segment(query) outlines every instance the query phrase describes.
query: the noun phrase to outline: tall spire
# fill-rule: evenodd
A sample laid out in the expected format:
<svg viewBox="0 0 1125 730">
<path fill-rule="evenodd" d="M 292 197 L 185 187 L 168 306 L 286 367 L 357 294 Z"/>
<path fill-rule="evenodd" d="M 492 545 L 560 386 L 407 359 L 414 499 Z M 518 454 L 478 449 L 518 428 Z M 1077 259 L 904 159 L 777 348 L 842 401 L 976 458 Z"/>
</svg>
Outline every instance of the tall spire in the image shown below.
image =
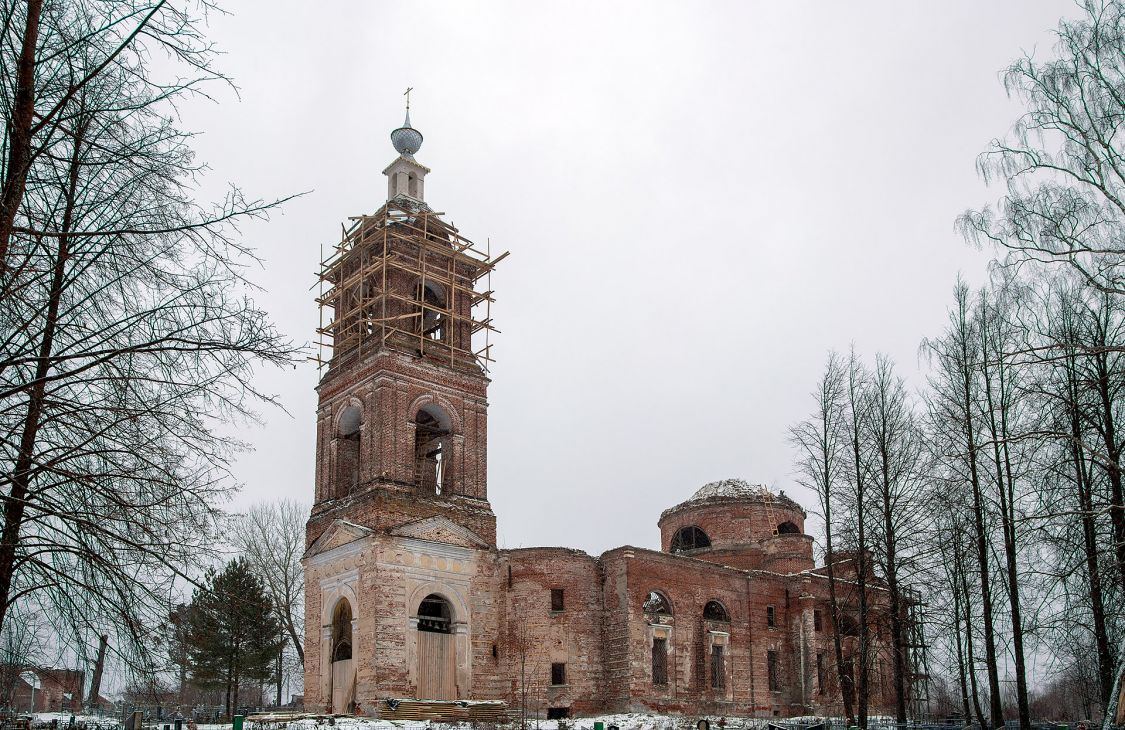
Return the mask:
<svg viewBox="0 0 1125 730">
<path fill-rule="evenodd" d="M 414 154 L 419 150 L 423 140 L 422 134 L 412 127 L 410 119 L 410 103 L 409 94 L 413 90 L 411 86 L 405 91 L 406 101 L 406 114 L 403 126 L 392 131 L 390 136 L 393 146 L 400 155 L 412 159 Z"/>
</svg>

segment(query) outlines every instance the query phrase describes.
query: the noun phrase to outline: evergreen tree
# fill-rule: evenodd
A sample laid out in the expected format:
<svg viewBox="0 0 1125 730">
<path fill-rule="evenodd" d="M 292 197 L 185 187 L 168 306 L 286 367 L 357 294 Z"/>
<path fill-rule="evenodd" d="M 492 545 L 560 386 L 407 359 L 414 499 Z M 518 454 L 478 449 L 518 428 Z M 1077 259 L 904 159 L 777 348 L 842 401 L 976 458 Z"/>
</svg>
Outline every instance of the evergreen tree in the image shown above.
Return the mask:
<svg viewBox="0 0 1125 730">
<path fill-rule="evenodd" d="M 188 636 L 188 656 L 194 683 L 204 688 L 225 690 L 225 708 L 228 718 L 237 707 L 240 682 L 245 680 L 256 685 L 272 679 L 275 661 L 280 644 L 281 630 L 273 604 L 261 582 L 244 559 L 239 558 L 229 563 L 221 572 L 209 571 L 205 587 L 195 590 L 190 611 L 190 630 Z"/>
</svg>

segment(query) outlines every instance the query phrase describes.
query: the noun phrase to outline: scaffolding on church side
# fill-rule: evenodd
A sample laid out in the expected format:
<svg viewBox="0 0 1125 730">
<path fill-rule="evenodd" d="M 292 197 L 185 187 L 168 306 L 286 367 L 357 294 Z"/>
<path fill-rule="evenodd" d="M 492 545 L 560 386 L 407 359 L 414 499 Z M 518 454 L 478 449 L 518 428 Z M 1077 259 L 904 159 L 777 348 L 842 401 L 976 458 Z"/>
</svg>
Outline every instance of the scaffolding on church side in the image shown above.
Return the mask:
<svg viewBox="0 0 1125 730">
<path fill-rule="evenodd" d="M 350 225 L 342 227 L 341 240 L 322 261 L 318 274 L 320 319 L 317 357 L 318 368 L 331 364 L 338 357 L 390 348 L 462 369 L 487 371 L 492 360 L 490 334 L 498 331 L 492 324 L 491 307 L 494 300 L 490 284 L 492 270 L 509 252 L 492 257 L 488 250 L 482 250 L 423 203 L 397 196 L 373 214 L 349 218 Z"/>
</svg>

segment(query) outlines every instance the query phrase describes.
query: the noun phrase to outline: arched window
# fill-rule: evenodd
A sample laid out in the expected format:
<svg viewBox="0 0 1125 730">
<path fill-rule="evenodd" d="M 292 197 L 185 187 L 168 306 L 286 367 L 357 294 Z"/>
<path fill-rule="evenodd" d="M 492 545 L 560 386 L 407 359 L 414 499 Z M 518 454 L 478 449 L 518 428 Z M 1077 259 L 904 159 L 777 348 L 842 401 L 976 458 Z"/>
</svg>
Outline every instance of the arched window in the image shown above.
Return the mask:
<svg viewBox="0 0 1125 730">
<path fill-rule="evenodd" d="M 418 305 L 420 333 L 427 339 L 435 341 L 444 341 L 447 335 L 446 318 L 447 303 L 443 287 L 433 282 L 426 282 L 417 286 L 416 299 Z"/>
<path fill-rule="evenodd" d="M 363 419 L 361 407 L 353 403 L 347 406 L 341 413 L 337 421 L 337 464 L 336 497 L 346 496 L 358 485 L 359 479 L 360 451 L 360 436 Z"/>
<path fill-rule="evenodd" d="M 708 537 L 700 528 L 693 526 L 689 526 L 680 529 L 674 536 L 671 542 L 670 551 L 674 553 L 678 553 L 703 548 L 711 547 L 711 543 Z"/>
<path fill-rule="evenodd" d="M 705 605 L 703 613 L 703 619 L 710 621 L 723 622 L 730 623 L 730 618 L 729 614 L 723 605 L 718 601 L 712 600 Z"/>
<path fill-rule="evenodd" d="M 333 662 L 352 659 L 352 613 L 349 601 L 341 598 L 334 609 L 332 627 L 332 649 L 331 656 Z"/>
<path fill-rule="evenodd" d="M 661 593 L 657 591 L 650 591 L 643 605 L 643 612 L 650 620 L 655 619 L 669 618 L 673 616 L 671 605 L 667 598 Z"/>
<path fill-rule="evenodd" d="M 426 493 L 441 494 L 448 480 L 449 446 L 449 437 L 451 433 L 451 423 L 447 414 L 440 408 L 429 403 L 418 411 L 415 418 L 415 474 L 416 484 Z"/>
<path fill-rule="evenodd" d="M 786 534 L 800 534 L 800 530 L 794 522 L 786 521 L 778 525 L 776 530 L 777 534 L 783 535 Z"/>
<path fill-rule="evenodd" d="M 437 594 L 430 594 L 423 599 L 418 608 L 418 631 L 451 634 L 452 622 L 452 615 L 449 603 L 446 599 Z"/>
</svg>

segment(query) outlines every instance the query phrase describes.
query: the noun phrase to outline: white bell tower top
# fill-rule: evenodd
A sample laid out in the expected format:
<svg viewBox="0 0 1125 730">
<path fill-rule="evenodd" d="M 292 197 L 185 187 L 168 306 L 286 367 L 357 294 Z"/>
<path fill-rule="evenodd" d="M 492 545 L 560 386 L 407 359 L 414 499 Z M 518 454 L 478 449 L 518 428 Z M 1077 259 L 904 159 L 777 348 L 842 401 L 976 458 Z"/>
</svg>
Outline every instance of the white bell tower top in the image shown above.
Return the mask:
<svg viewBox="0 0 1125 730">
<path fill-rule="evenodd" d="M 423 140 L 422 134 L 411 126 L 409 111 L 409 94 L 412 89 L 407 88 L 406 116 L 403 126 L 392 131 L 390 136 L 393 145 L 399 156 L 383 172 L 388 178 L 388 200 L 402 195 L 420 202 L 424 202 L 424 177 L 430 170 L 416 161 L 413 156 L 420 148 Z"/>
</svg>

